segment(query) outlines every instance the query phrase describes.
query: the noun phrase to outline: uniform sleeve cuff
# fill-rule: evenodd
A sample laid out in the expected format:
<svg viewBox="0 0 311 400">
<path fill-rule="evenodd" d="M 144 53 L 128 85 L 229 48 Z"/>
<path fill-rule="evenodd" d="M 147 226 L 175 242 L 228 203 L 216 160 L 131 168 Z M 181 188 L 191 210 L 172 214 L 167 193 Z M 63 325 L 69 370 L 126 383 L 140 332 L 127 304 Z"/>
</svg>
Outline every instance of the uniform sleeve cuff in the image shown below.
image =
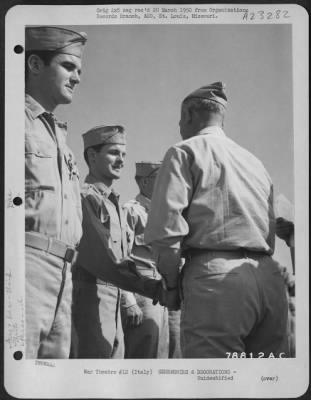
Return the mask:
<svg viewBox="0 0 311 400">
<path fill-rule="evenodd" d="M 124 291 L 124 289 L 121 293 L 121 306 L 124 308 L 128 308 L 136 304 L 137 304 L 135 296 L 132 292 Z"/>
</svg>

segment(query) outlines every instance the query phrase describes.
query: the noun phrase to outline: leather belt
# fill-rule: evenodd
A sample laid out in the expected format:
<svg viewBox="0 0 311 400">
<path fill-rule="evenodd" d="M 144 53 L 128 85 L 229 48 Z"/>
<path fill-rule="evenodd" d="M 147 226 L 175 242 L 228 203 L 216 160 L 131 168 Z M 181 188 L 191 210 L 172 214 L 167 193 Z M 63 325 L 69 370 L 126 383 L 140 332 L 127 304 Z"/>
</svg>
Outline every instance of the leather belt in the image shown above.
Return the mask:
<svg viewBox="0 0 311 400">
<path fill-rule="evenodd" d="M 47 237 L 35 232 L 25 232 L 25 244 L 30 247 L 47 252 L 48 253 L 58 257 L 69 263 L 74 263 L 77 257 L 78 252 L 76 251 L 74 247 L 70 246 L 63 242 L 57 239 Z"/>
<path fill-rule="evenodd" d="M 225 253 L 237 255 L 240 255 L 245 258 L 249 258 L 261 256 L 265 256 L 270 255 L 264 251 L 260 251 L 250 250 L 246 248 L 226 249 L 219 249 L 195 248 L 190 248 L 185 251 L 184 257 L 187 259 L 191 259 L 193 257 L 204 254 L 213 253 Z"/>
</svg>

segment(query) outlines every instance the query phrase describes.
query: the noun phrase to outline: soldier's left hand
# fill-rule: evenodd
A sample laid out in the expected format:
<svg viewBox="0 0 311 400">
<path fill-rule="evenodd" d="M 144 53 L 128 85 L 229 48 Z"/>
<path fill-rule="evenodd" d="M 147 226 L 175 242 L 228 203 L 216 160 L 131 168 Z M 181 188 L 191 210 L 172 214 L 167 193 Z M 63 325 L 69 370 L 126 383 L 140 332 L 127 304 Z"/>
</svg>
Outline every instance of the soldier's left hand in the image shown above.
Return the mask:
<svg viewBox="0 0 311 400">
<path fill-rule="evenodd" d="M 167 289 L 167 286 L 164 279 L 162 279 L 161 282 L 161 286 L 159 286 L 157 294 L 157 298 L 155 299 L 154 300 L 153 304 L 157 304 L 158 301 L 160 305 L 165 306 L 170 310 L 179 310 L 180 308 L 181 303 L 179 291 L 179 288 L 177 287 L 174 289 Z"/>
<path fill-rule="evenodd" d="M 133 305 L 122 310 L 123 314 L 123 321 L 125 325 L 134 326 L 139 326 L 141 323 L 143 318 L 143 314 L 141 309 L 140 308 L 137 304 L 133 304 Z"/>
<path fill-rule="evenodd" d="M 276 219 L 276 234 L 279 238 L 283 239 L 289 246 L 289 241 L 291 236 L 294 232 L 294 226 L 293 222 L 292 222 L 280 217 Z"/>
</svg>

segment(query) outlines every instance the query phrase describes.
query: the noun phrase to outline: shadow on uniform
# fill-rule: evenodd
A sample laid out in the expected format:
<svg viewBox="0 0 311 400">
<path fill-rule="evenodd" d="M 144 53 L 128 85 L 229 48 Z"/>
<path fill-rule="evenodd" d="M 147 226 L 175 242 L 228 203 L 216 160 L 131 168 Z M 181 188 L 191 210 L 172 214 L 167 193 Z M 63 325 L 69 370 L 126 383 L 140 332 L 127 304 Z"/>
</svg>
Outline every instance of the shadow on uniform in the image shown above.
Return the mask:
<svg viewBox="0 0 311 400">
<path fill-rule="evenodd" d="M 115 339 L 115 346 L 112 345 L 114 340 L 109 341 L 104 338 L 103 329 L 106 328 L 106 335 L 111 332 L 107 332 L 107 326 L 114 323 L 104 318 L 112 319 L 110 317 L 115 317 L 116 313 L 109 313 L 109 289 L 104 298 L 107 302 L 107 314 L 100 315 L 99 310 L 103 310 L 103 307 L 100 307 L 100 298 L 97 290 L 108 289 L 102 285 L 89 284 L 73 280 L 73 290 L 75 302 L 74 310 L 76 310 L 73 316 L 74 325 L 73 334 L 73 341 L 71 351 L 71 358 L 111 358 L 114 352 L 114 347 L 116 347 L 118 338 Z M 117 288 L 111 288 L 113 291 Z M 114 322 L 116 327 L 117 321 Z M 92 329 L 88 328 L 92 325 Z M 110 335 L 114 335 L 113 331 Z"/>
<path fill-rule="evenodd" d="M 288 339 L 288 311 L 286 291 L 283 278 L 274 261 L 268 256 L 259 256 L 257 260 L 252 259 L 247 262 L 243 259 L 232 259 L 232 251 L 228 256 L 232 265 L 231 270 L 226 256 L 213 257 L 211 252 L 211 258 L 206 262 L 206 256 L 193 257 L 197 268 L 189 268 L 189 264 L 185 265 L 183 286 L 184 298 L 184 309 L 190 308 L 196 312 L 187 313 L 186 317 L 182 314 L 182 347 L 186 345 L 186 354 L 182 354 L 184 358 L 223 358 L 232 357 L 235 353 L 243 356 L 256 358 L 271 357 L 290 357 Z M 242 262 L 240 266 L 233 265 Z M 187 342 L 185 344 L 185 333 Z"/>
</svg>

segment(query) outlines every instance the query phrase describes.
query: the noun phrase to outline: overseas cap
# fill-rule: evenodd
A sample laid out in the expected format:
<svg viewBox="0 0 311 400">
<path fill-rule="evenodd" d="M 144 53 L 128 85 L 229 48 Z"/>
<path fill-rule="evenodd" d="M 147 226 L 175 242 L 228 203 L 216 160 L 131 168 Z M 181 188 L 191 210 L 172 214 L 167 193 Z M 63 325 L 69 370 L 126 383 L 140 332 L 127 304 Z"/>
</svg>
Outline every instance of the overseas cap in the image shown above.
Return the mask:
<svg viewBox="0 0 311 400">
<path fill-rule="evenodd" d="M 155 172 L 157 172 L 160 167 L 162 163 L 160 162 L 150 162 L 142 161 L 140 162 L 136 162 L 136 177 L 148 177 L 152 176 Z"/>
<path fill-rule="evenodd" d="M 103 126 L 98 126 L 91 129 L 82 135 L 84 143 L 84 151 L 90 147 L 102 144 L 126 144 L 126 135 L 125 131 L 123 127 L 119 125 L 101 125 Z"/>
<path fill-rule="evenodd" d="M 87 40 L 87 35 L 83 32 L 79 33 L 65 28 L 49 26 L 41 26 L 37 27 L 26 27 L 25 42 L 26 51 L 53 51 L 59 53 L 73 55 L 80 58 L 82 57 L 84 46 Z"/>
<path fill-rule="evenodd" d="M 227 97 L 225 91 L 225 84 L 222 82 L 216 82 L 209 85 L 200 88 L 196 90 L 187 96 L 184 100 L 184 101 L 189 99 L 192 98 L 200 98 L 210 100 L 218 103 L 221 104 L 226 107 L 227 101 Z"/>
</svg>

